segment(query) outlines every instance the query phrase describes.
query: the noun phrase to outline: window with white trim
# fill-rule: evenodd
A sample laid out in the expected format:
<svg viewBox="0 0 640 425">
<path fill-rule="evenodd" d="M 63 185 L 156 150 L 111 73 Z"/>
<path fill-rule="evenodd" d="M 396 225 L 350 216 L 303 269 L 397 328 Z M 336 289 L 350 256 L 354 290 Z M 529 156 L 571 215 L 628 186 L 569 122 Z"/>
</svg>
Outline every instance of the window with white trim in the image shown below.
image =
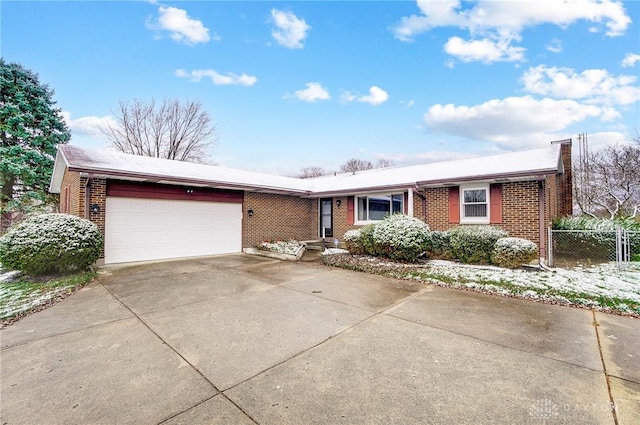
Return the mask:
<svg viewBox="0 0 640 425">
<path fill-rule="evenodd" d="M 361 222 L 378 221 L 391 214 L 400 213 L 404 213 L 404 196 L 403 192 L 398 194 L 381 194 L 361 196 L 356 196 L 357 214 L 357 222 Z"/>
<path fill-rule="evenodd" d="M 475 185 L 473 186 L 460 186 L 460 210 L 461 223 L 468 223 L 489 224 L 489 185 Z"/>
</svg>

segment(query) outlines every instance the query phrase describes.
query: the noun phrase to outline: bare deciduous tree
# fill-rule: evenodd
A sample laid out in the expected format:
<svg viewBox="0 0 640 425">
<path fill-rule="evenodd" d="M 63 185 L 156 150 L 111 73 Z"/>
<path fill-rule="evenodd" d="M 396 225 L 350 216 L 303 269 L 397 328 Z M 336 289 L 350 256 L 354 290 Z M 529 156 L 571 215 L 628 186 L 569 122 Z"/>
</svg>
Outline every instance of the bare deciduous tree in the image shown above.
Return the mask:
<svg viewBox="0 0 640 425">
<path fill-rule="evenodd" d="M 396 164 L 391 160 L 383 158 L 378 159 L 375 165 L 369 160 L 365 160 L 353 158 L 347 161 L 340 166 L 340 172 L 345 173 L 369 170 L 376 168 L 385 168 L 394 166 Z"/>
<path fill-rule="evenodd" d="M 354 158 L 350 159 L 340 166 L 340 171 L 344 173 L 361 171 L 373 169 L 374 167 L 371 161 Z"/>
<path fill-rule="evenodd" d="M 102 132 L 113 146 L 123 152 L 138 155 L 191 162 L 207 162 L 211 150 L 217 143 L 217 133 L 209 115 L 198 101 L 189 100 L 182 102 L 177 99 L 166 99 L 158 105 L 153 99 L 148 103 L 135 99 L 131 101 L 120 101 L 118 110 L 115 114 L 116 124 L 101 128 Z"/>
<path fill-rule="evenodd" d="M 324 169 L 324 168 L 317 166 L 312 166 L 308 167 L 302 168 L 296 176 L 297 177 L 303 179 L 323 176 L 327 175 L 327 173 Z"/>
<path fill-rule="evenodd" d="M 608 146 L 602 150 L 590 154 L 587 162 L 583 165 L 577 167 L 575 175 L 589 176 L 573 187 L 576 193 L 575 198 L 582 213 L 597 217 L 606 217 L 612 219 L 618 217 L 636 217 L 640 212 L 640 145 L 639 140 L 635 139 L 636 144 L 620 144 Z"/>
<path fill-rule="evenodd" d="M 384 158 L 379 158 L 376 163 L 375 168 L 386 168 L 395 166 L 395 162 L 392 160 Z"/>
</svg>

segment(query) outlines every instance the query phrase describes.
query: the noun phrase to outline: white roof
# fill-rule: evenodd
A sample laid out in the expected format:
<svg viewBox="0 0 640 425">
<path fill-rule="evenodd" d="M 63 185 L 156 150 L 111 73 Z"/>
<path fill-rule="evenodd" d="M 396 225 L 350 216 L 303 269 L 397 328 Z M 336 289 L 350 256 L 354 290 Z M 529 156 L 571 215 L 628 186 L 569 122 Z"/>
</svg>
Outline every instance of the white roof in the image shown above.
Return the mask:
<svg viewBox="0 0 640 425">
<path fill-rule="evenodd" d="M 544 175 L 562 172 L 560 143 L 542 148 L 435 163 L 372 170 L 308 179 L 302 179 L 221 167 L 133 155 L 104 150 L 93 150 L 70 145 L 59 145 L 50 186 L 51 193 L 60 193 L 64 169 L 92 174 L 97 177 L 106 177 L 118 179 L 221 188 L 314 196 L 381 191 L 386 189 L 433 186 L 445 186 L 477 181 L 489 182 L 534 179 Z"/>
<path fill-rule="evenodd" d="M 333 193 L 363 191 L 396 186 L 401 187 L 449 186 L 467 182 L 480 181 L 492 182 L 534 179 L 545 174 L 554 174 L 562 172 L 562 165 L 560 149 L 560 143 L 541 148 L 455 160 L 410 166 L 379 169 L 316 178 L 312 180 L 312 191 L 316 193 Z"/>
<path fill-rule="evenodd" d="M 105 150 L 92 150 L 70 145 L 59 145 L 51 183 L 50 192 L 59 193 L 62 176 L 65 166 L 74 171 L 90 173 L 97 177 L 103 176 L 118 179 L 199 186 L 209 186 L 218 188 L 306 194 L 308 183 L 301 179 L 247 171 L 223 167 L 134 155 Z"/>
</svg>

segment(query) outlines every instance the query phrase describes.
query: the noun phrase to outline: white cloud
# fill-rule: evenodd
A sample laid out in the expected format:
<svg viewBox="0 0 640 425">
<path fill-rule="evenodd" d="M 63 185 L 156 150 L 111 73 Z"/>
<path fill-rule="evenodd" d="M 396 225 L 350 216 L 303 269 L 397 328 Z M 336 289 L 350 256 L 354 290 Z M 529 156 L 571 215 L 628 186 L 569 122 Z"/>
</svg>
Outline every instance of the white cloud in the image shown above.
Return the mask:
<svg viewBox="0 0 640 425">
<path fill-rule="evenodd" d="M 452 37 L 448 42 L 449 48 L 454 50 L 466 47 L 464 57 L 471 61 L 477 55 L 481 61 L 488 62 L 491 54 L 487 53 L 474 55 L 468 52 L 470 47 L 492 50 L 488 43 L 494 44 L 494 49 L 499 46 L 504 53 L 497 57 L 501 60 L 521 61 L 522 48 L 510 46 L 512 41 L 519 41 L 523 28 L 546 24 L 556 25 L 564 28 L 580 20 L 584 20 L 607 28 L 606 33 L 609 37 L 623 34 L 631 23 L 622 3 L 616 0 L 570 0 L 549 2 L 537 0 L 506 1 L 482 0 L 471 3 L 458 0 L 418 0 L 417 4 L 421 14 L 401 18 L 391 30 L 400 41 L 411 42 L 415 36 L 435 28 L 451 26 L 469 31 L 470 40 L 462 44 L 460 37 Z"/>
<path fill-rule="evenodd" d="M 389 99 L 388 93 L 384 90 L 376 86 L 372 86 L 369 90 L 369 95 L 358 96 L 352 93 L 347 91 L 342 94 L 341 99 L 345 102 L 351 102 L 356 101 L 370 104 L 376 106 L 381 104 L 385 102 Z"/>
<path fill-rule="evenodd" d="M 369 90 L 369 95 L 362 96 L 357 99 L 359 102 L 368 103 L 372 105 L 379 105 L 387 101 L 389 97 L 387 92 L 380 88 L 376 86 L 372 86 Z"/>
<path fill-rule="evenodd" d="M 520 145 L 526 140 L 548 140 L 549 134 L 561 131 L 571 125 L 594 117 L 603 120 L 612 119 L 612 112 L 610 108 L 603 108 L 593 105 L 585 105 L 572 100 L 536 99 L 529 96 L 490 100 L 482 104 L 471 106 L 458 106 L 451 104 L 444 105 L 438 104 L 431 107 L 424 116 L 424 122 L 432 131 L 448 133 L 472 139 L 490 141 L 506 145 Z"/>
<path fill-rule="evenodd" d="M 257 77 L 248 75 L 244 73 L 240 75 L 232 73 L 228 73 L 224 75 L 219 73 L 212 69 L 193 70 L 189 72 L 182 69 L 177 69 L 174 74 L 180 78 L 186 78 L 193 82 L 198 82 L 205 78 L 210 78 L 214 85 L 232 85 L 253 86 L 257 81 Z"/>
<path fill-rule="evenodd" d="M 74 119 L 71 118 L 71 113 L 67 111 L 62 111 L 61 113 L 62 117 L 67 124 L 71 132 L 76 135 L 84 135 L 94 137 L 99 137 L 103 136 L 99 128 L 105 128 L 109 126 L 116 126 L 117 124 L 113 116 L 105 116 L 101 117 L 95 116 L 87 116 Z"/>
<path fill-rule="evenodd" d="M 465 41 L 459 37 L 451 37 L 444 46 L 445 52 L 452 56 L 456 57 L 464 62 L 468 62 L 479 61 L 487 63 L 502 61 L 522 61 L 524 58 L 524 53 L 525 49 L 521 47 L 515 47 L 510 45 L 510 40 L 492 40 L 488 38 Z"/>
<path fill-rule="evenodd" d="M 636 63 L 640 62 L 640 55 L 638 54 L 631 53 L 627 53 L 624 59 L 622 60 L 621 65 L 623 67 L 631 67 L 635 66 Z"/>
<path fill-rule="evenodd" d="M 592 151 L 601 149 L 606 146 L 619 143 L 624 143 L 628 142 L 628 133 L 609 131 L 611 132 L 606 132 L 588 133 L 588 142 L 589 150 Z M 578 151 L 577 146 L 573 149 L 573 153 L 577 155 Z"/>
<path fill-rule="evenodd" d="M 547 67 L 543 65 L 528 69 L 523 75 L 522 80 L 526 92 L 559 98 L 582 99 L 589 103 L 598 103 L 618 105 L 627 105 L 640 101 L 640 88 L 635 84 L 637 77 L 627 75 L 613 76 L 605 69 L 589 69 L 579 73 L 570 68 Z"/>
<path fill-rule="evenodd" d="M 348 91 L 343 91 L 343 92 L 340 97 L 340 99 L 344 102 L 352 102 L 357 100 L 357 96 L 354 94 Z"/>
<path fill-rule="evenodd" d="M 412 108 L 415 104 L 415 100 L 411 99 L 413 100 L 405 101 L 400 101 L 400 104 L 404 106 L 407 109 Z"/>
<path fill-rule="evenodd" d="M 148 28 L 155 30 L 168 31 L 172 39 L 178 42 L 190 45 L 194 45 L 200 43 L 205 43 L 210 40 L 209 31 L 200 20 L 190 18 L 185 10 L 173 7 L 164 7 L 160 6 L 158 10 L 158 16 L 157 21 L 151 21 L 147 22 Z"/>
<path fill-rule="evenodd" d="M 271 13 L 272 19 L 275 26 L 271 33 L 273 38 L 282 46 L 293 49 L 298 49 L 303 47 L 303 42 L 306 37 L 308 32 L 311 28 L 304 20 L 297 17 L 292 13 L 275 9 L 271 9 Z"/>
<path fill-rule="evenodd" d="M 547 50 L 553 53 L 558 53 L 562 52 L 563 46 L 563 44 L 561 40 L 554 38 L 545 46 Z"/>
<path fill-rule="evenodd" d="M 315 82 L 306 83 L 306 89 L 302 90 L 298 90 L 294 92 L 294 97 L 298 99 L 303 101 L 312 103 L 321 100 L 326 100 L 330 99 L 330 95 L 328 91 L 319 83 Z"/>
</svg>

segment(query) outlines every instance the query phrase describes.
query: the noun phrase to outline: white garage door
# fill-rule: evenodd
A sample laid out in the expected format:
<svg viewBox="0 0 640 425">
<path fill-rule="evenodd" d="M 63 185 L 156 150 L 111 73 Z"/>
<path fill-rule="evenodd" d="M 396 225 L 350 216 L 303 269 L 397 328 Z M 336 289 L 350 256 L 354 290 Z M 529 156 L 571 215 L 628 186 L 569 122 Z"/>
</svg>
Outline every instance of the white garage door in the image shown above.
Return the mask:
<svg viewBox="0 0 640 425">
<path fill-rule="evenodd" d="M 188 257 L 241 252 L 242 207 L 241 203 L 227 203 L 169 200 L 107 197 L 106 202 L 105 235 L 105 264 Z"/>
</svg>

